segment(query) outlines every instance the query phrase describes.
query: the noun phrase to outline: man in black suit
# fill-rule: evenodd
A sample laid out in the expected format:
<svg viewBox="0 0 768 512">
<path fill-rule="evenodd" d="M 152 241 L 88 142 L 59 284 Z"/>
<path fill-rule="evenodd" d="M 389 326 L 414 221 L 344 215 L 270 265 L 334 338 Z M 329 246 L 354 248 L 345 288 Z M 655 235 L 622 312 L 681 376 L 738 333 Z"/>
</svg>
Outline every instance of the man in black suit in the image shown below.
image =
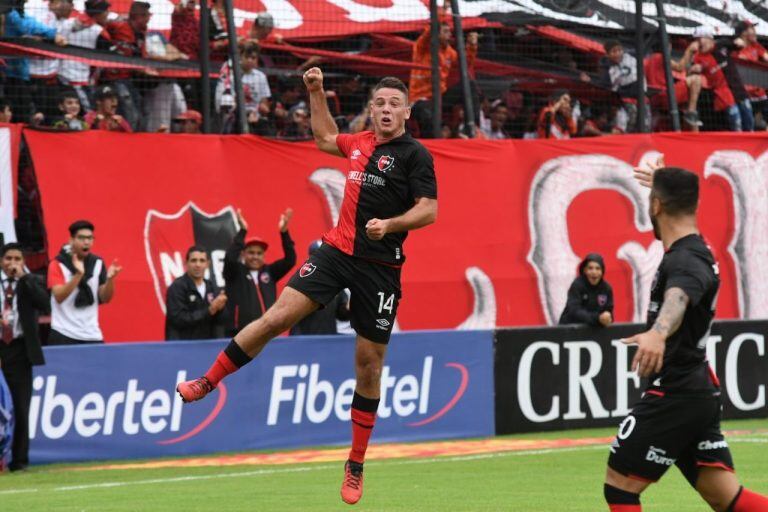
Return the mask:
<svg viewBox="0 0 768 512">
<path fill-rule="evenodd" d="M 29 413 L 32 394 L 32 366 L 45 364 L 39 336 L 38 317 L 40 313 L 50 314 L 50 300 L 43 281 L 36 276 L 25 272 L 24 258 L 21 245 L 17 243 L 8 243 L 3 246 L 0 264 L 0 280 L 2 287 L 0 298 L 2 337 L 0 341 L 0 362 L 4 376 L 10 389 L 15 411 L 15 424 L 10 471 L 24 470 L 29 463 Z"/>
<path fill-rule="evenodd" d="M 227 296 L 209 279 L 205 279 L 205 275 L 210 263 L 207 252 L 203 247 L 193 246 L 188 249 L 186 256 L 186 273 L 178 278 L 171 284 L 166 293 L 166 306 L 167 312 L 165 328 L 166 340 L 197 340 L 218 338 L 224 336 L 224 308 L 227 302 Z"/>
</svg>

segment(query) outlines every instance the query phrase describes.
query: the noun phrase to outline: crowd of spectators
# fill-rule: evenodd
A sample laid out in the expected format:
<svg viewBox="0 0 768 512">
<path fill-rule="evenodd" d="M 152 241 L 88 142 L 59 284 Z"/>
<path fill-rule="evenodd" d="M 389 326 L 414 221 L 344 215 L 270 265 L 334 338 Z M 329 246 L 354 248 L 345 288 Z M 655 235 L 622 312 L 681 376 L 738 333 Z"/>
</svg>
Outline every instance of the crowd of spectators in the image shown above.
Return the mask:
<svg viewBox="0 0 768 512">
<path fill-rule="evenodd" d="M 605 91 L 601 98 L 590 97 L 584 90 L 516 88 L 512 79 L 506 88 L 495 86 L 483 91 L 475 69 L 479 56 L 494 58 L 483 54 L 482 35 L 472 30 L 465 34 L 465 50 L 470 82 L 470 97 L 476 129 L 470 130 L 464 112 L 465 101 L 457 77 L 459 58 L 449 17 L 443 12 L 439 28 L 439 79 L 442 107 L 440 136 L 447 138 L 570 138 L 634 132 L 641 125 L 645 131 L 670 129 L 666 80 L 660 47 L 644 57 L 645 84 L 638 84 L 637 57 L 618 40 L 604 41 L 604 56 L 589 66 L 578 64 L 566 47 L 556 53 L 554 63 L 580 83 Z M 12 58 L 0 66 L 0 122 L 11 120 L 59 130 L 101 130 L 200 133 L 202 125 L 199 79 L 175 78 L 145 64 L 114 68 L 91 66 L 87 61 L 65 58 Z M 148 29 L 152 14 L 150 2 L 135 0 L 124 17 L 114 15 L 108 0 L 85 0 L 83 12 L 74 11 L 72 0 L 49 0 L 46 12 L 35 9 L 25 13 L 24 0 L 13 0 L 11 9 L 3 15 L 3 36 L 42 38 L 62 46 L 77 47 L 163 62 L 195 61 L 200 56 L 199 7 L 196 0 L 183 0 L 174 5 L 169 36 Z M 709 27 L 699 27 L 680 57 L 672 59 L 673 87 L 685 130 L 718 129 L 745 131 L 765 128 L 766 91 L 758 86 L 742 84 L 736 61 L 768 62 L 768 54 L 758 41 L 753 25 L 740 21 L 735 36 L 716 39 Z M 303 62 L 288 52 L 274 50 L 284 39 L 275 31 L 272 15 L 258 12 L 246 35 L 237 37 L 248 133 L 291 140 L 311 140 L 310 114 L 299 75 L 305 68 L 324 61 L 314 56 Z M 239 132 L 232 62 L 228 61 L 229 39 L 223 0 L 212 0 L 210 7 L 210 39 L 208 48 L 216 78 L 212 80 L 213 132 L 226 134 Z M 343 69 L 331 75 L 328 96 L 329 107 L 342 132 L 356 132 L 369 127 L 367 103 L 371 78 Z M 411 118 L 407 127 L 416 137 L 434 137 L 432 99 L 430 33 L 428 25 L 413 41 L 411 60 L 420 66 L 410 70 Z M 638 105 L 639 88 L 645 91 L 646 105 Z"/>
</svg>

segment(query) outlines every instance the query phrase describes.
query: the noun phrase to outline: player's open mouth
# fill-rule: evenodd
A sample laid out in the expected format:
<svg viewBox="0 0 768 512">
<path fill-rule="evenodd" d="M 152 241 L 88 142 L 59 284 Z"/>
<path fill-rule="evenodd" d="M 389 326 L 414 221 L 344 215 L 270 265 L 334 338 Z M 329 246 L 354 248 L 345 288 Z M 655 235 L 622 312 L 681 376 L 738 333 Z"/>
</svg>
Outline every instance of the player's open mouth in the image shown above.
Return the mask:
<svg viewBox="0 0 768 512">
<path fill-rule="evenodd" d="M 383 125 L 384 124 L 388 124 L 391 123 L 391 118 L 387 117 L 382 117 L 381 121 Z"/>
</svg>

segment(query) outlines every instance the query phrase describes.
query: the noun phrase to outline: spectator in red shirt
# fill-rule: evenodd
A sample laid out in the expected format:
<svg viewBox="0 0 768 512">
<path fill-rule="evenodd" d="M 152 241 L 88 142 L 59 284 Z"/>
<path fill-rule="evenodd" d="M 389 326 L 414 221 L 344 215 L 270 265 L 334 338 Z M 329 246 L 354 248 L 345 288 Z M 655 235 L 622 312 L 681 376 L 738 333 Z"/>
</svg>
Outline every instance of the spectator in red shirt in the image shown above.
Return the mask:
<svg viewBox="0 0 768 512">
<path fill-rule="evenodd" d="M 198 60 L 200 47 L 200 26 L 196 8 L 198 0 L 181 0 L 175 7 L 171 19 L 170 43 L 193 60 Z M 209 46 L 211 59 L 217 63 L 226 59 L 226 51 L 228 44 L 226 37 L 222 37 L 215 29 L 212 22 Z"/>
<path fill-rule="evenodd" d="M 84 120 L 88 128 L 93 129 L 123 132 L 129 133 L 133 131 L 131 127 L 124 118 L 117 113 L 117 109 L 119 102 L 118 96 L 116 90 L 110 85 L 101 85 L 96 91 L 94 95 L 96 106 L 96 110 L 87 113 Z"/>
<path fill-rule="evenodd" d="M 116 52 L 129 57 L 146 57 L 145 38 L 148 25 L 151 16 L 149 3 L 141 1 L 134 1 L 129 9 L 128 19 L 109 22 L 106 26 L 107 32 L 114 43 Z M 103 72 L 104 81 L 109 81 L 120 98 L 120 111 L 133 129 L 141 129 L 142 96 L 132 82 L 133 72 L 129 70 L 119 69 L 108 69 Z"/>
<path fill-rule="evenodd" d="M 410 96 L 413 102 L 411 115 L 418 127 L 420 138 L 433 138 L 432 125 L 432 100 L 431 69 L 415 69 L 411 71 L 409 84 Z M 451 108 L 453 103 L 459 102 L 461 95 L 451 90 L 452 99 L 444 98 L 449 91 L 448 80 L 452 68 L 458 66 L 458 53 L 450 44 L 452 37 L 452 30 L 447 15 L 443 15 L 444 21 L 441 22 L 439 32 L 439 46 L 438 53 L 440 81 L 440 89 L 444 97 L 443 107 L 447 110 Z M 413 45 L 412 61 L 416 64 L 431 66 L 430 35 L 430 28 L 428 25 Z M 469 75 L 474 76 L 474 63 L 476 58 L 478 46 L 478 35 L 475 31 L 467 35 L 465 48 Z M 474 111 L 479 112 L 479 101 L 478 97 L 473 97 Z"/>
<path fill-rule="evenodd" d="M 736 55 L 739 59 L 755 62 L 768 62 L 768 53 L 764 47 L 758 42 L 756 31 L 753 24 L 746 20 L 737 24 L 735 28 L 735 35 L 743 40 L 745 44 L 744 48 L 740 49 Z M 752 103 L 753 111 L 761 113 L 764 122 L 768 121 L 768 99 L 765 88 L 749 85 L 745 85 L 746 90 Z"/>
<path fill-rule="evenodd" d="M 257 13 L 249 32 L 249 36 L 250 38 L 259 42 L 265 42 L 281 44 L 283 41 L 283 36 L 280 34 L 273 34 L 274 24 L 274 17 L 266 11 Z"/>
<path fill-rule="evenodd" d="M 575 135 L 577 131 L 577 127 L 572 115 L 571 98 L 567 90 L 561 90 L 555 92 L 550 98 L 548 105 L 542 109 L 539 115 L 537 127 L 538 138 L 543 139 L 551 138 L 558 139 L 568 139 Z"/>
<path fill-rule="evenodd" d="M 201 134 L 202 117 L 201 113 L 195 110 L 187 110 L 174 118 L 174 122 L 179 126 L 173 129 L 174 133 L 195 134 Z"/>
<path fill-rule="evenodd" d="M 674 83 L 674 94 L 679 107 L 683 110 L 683 119 L 692 131 L 697 132 L 703 124 L 699 118 L 697 107 L 702 84 L 701 75 L 694 73 L 686 76 L 682 79 L 676 79 Z M 667 85 L 662 52 L 657 52 L 646 58 L 644 62 L 645 75 L 648 86 L 661 91 L 651 98 L 651 104 L 655 109 L 666 108 L 668 104 Z M 672 59 L 670 63 L 672 71 L 678 73 L 685 73 L 693 55 L 692 47 L 688 47 L 681 61 Z"/>
<path fill-rule="evenodd" d="M 732 52 L 744 47 L 744 41 L 740 39 L 715 41 L 712 28 L 701 26 L 696 29 L 694 33 L 695 40 L 689 47 L 689 51 L 696 52 L 693 58 L 694 65 L 689 71 L 693 73 L 699 72 L 705 75 L 715 97 L 715 110 L 727 112 L 729 126 L 732 131 L 752 131 L 754 127 L 754 118 L 750 101 L 732 57 Z"/>
</svg>

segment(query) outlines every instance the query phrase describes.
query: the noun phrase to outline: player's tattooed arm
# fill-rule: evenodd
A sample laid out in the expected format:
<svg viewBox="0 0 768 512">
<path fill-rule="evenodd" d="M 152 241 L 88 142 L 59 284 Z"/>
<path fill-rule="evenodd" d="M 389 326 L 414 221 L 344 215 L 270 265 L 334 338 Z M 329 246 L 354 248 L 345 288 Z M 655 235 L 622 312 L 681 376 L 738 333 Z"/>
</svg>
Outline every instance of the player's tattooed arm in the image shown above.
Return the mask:
<svg viewBox="0 0 768 512">
<path fill-rule="evenodd" d="M 689 301 L 688 295 L 681 289 L 677 287 L 672 287 L 665 292 L 663 304 L 656 320 L 652 327 L 647 331 L 625 339 L 624 343 L 628 345 L 637 345 L 638 349 L 633 359 L 631 367 L 642 377 L 649 377 L 655 373 L 659 373 L 662 369 L 667 338 L 676 332 L 683 320 Z"/>
<path fill-rule="evenodd" d="M 652 329 L 662 335 L 665 339 L 675 333 L 682 323 L 686 310 L 690 300 L 688 296 L 681 288 L 674 287 L 669 289 L 665 292 L 664 299 L 661 309 Z"/>
</svg>

